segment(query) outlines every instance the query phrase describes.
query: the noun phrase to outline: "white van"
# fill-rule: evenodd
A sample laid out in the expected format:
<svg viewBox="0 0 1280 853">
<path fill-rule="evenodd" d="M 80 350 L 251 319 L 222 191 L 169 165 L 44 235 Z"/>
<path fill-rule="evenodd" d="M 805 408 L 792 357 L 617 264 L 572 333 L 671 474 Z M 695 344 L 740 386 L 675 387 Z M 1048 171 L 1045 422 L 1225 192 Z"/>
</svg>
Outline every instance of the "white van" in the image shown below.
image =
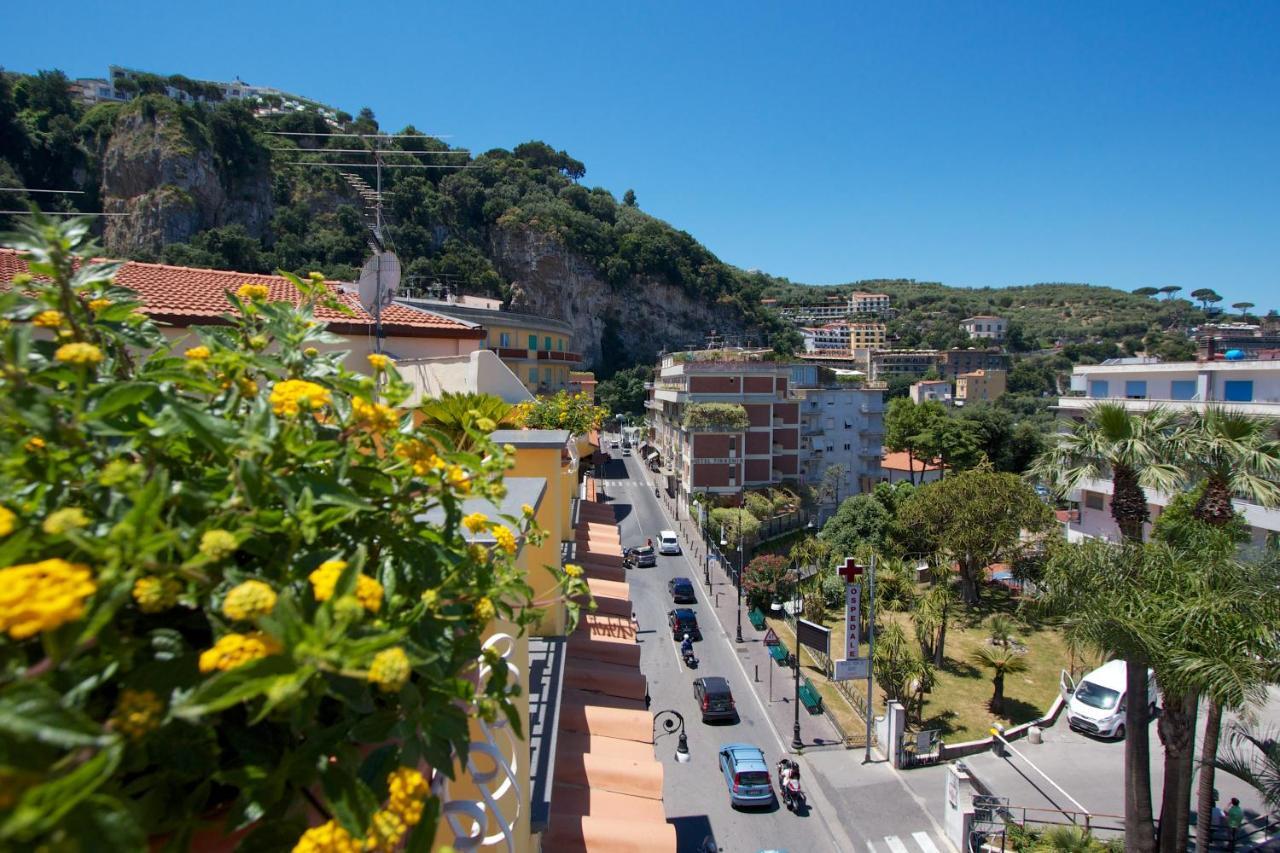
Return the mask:
<svg viewBox="0 0 1280 853">
<path fill-rule="evenodd" d="M 658 552 L 663 555 L 678 555 L 682 553 L 676 533 L 672 530 L 662 530 L 659 535 Z"/>
<path fill-rule="evenodd" d="M 1064 670 L 1060 675 L 1060 685 L 1066 704 L 1067 721 L 1070 728 L 1100 737 L 1121 739 L 1125 736 L 1126 688 L 1126 663 L 1122 660 L 1113 660 L 1085 675 L 1077 685 Z M 1152 671 L 1148 670 L 1149 692 L 1147 700 L 1153 717 L 1157 706 L 1157 686 Z"/>
</svg>

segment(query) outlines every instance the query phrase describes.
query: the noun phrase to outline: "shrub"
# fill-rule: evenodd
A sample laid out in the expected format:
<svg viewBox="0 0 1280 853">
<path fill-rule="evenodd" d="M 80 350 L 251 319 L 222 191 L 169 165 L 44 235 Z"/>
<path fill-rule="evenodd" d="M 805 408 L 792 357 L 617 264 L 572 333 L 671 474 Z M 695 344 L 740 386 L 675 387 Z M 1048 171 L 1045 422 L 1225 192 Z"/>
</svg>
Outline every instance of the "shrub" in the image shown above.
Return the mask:
<svg viewBox="0 0 1280 853">
<path fill-rule="evenodd" d="M 710 514 L 710 532 L 713 538 L 723 536 L 727 543 L 725 549 L 737 549 L 740 537 L 744 543 L 752 543 L 759 532 L 760 522 L 747 510 L 733 507 L 723 508 L 713 509 Z"/>
<path fill-rule="evenodd" d="M 485 520 L 499 547 L 469 545 L 462 528 L 464 498 L 501 499 L 507 456 L 477 431 L 470 452 L 460 452 L 438 434 L 418 431 L 393 408 L 409 393 L 392 364 L 374 367 L 384 385 L 342 368 L 343 352 L 319 354 L 313 346 L 340 341 L 313 319 L 316 305 L 336 306 L 323 283 L 293 278 L 304 304 L 271 302 L 254 286 L 229 295 L 225 325 L 196 330 L 200 344 L 178 353 L 138 308 L 135 293 L 113 284 L 116 264 L 93 264 L 87 223 L 37 220 L 10 241 L 25 252 L 33 275 L 0 296 L 0 567 L 0 728 L 3 732 L 5 792 L 12 806 L 0 824 L 0 846 L 146 849 L 148 837 L 184 838 L 211 815 L 222 816 L 226 831 L 249 829 L 245 844 L 266 850 L 289 846 L 306 829 L 308 802 L 322 807 L 337 821 L 307 832 L 365 838 L 377 815 L 394 815 L 415 846 L 429 845 L 435 829 L 421 762 L 445 769 L 467 750 L 469 717 L 517 719 L 505 663 L 482 648 L 482 635 L 496 616 L 522 627 L 536 616 L 514 554 L 517 536 L 538 538 L 529 516 Z"/>
<path fill-rule="evenodd" d="M 765 554 L 752 559 L 745 569 L 742 582 L 749 601 L 752 605 L 766 606 L 779 599 L 790 585 L 789 579 L 791 572 L 790 561 L 781 555 Z"/>
<path fill-rule="evenodd" d="M 773 503 L 764 495 L 756 492 L 746 493 L 744 501 L 746 510 L 755 518 L 762 521 L 770 518 L 773 514 Z"/>
<path fill-rule="evenodd" d="M 590 396 L 584 393 L 570 395 L 563 390 L 552 396 L 539 397 L 532 401 L 521 405 L 515 419 L 523 421 L 524 426 L 533 429 L 565 429 L 576 435 L 585 435 L 598 428 L 608 415 L 608 411 L 592 403 Z"/>
<path fill-rule="evenodd" d="M 693 403 L 686 408 L 683 425 L 686 429 L 721 429 L 727 432 L 743 431 L 749 427 L 749 420 L 744 406 L 740 404 L 720 403 Z"/>
</svg>

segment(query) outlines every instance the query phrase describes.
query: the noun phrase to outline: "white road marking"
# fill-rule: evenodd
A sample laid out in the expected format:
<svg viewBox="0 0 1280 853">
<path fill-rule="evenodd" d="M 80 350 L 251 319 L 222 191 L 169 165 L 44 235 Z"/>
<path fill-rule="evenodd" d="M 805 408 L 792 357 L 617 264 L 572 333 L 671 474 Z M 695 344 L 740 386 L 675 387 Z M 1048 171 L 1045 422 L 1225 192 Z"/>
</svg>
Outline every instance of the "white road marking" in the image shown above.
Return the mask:
<svg viewBox="0 0 1280 853">
<path fill-rule="evenodd" d="M 926 832 L 921 831 L 912 833 L 912 837 L 925 853 L 941 853 Z"/>
<path fill-rule="evenodd" d="M 908 849 L 898 836 L 885 836 L 883 839 L 893 853 L 909 853 Z"/>
</svg>

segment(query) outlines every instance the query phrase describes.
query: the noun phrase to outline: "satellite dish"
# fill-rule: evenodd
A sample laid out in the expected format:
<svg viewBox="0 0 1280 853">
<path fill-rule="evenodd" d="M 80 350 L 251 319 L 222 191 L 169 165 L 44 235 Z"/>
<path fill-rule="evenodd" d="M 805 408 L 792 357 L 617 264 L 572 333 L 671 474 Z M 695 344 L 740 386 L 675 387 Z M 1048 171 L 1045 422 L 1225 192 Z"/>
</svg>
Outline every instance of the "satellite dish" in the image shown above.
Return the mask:
<svg viewBox="0 0 1280 853">
<path fill-rule="evenodd" d="M 363 266 L 358 282 L 358 299 L 367 312 L 374 313 L 382 306 L 389 304 L 397 291 L 401 278 L 401 266 L 395 254 L 388 251 L 381 251 L 374 254 Z"/>
</svg>

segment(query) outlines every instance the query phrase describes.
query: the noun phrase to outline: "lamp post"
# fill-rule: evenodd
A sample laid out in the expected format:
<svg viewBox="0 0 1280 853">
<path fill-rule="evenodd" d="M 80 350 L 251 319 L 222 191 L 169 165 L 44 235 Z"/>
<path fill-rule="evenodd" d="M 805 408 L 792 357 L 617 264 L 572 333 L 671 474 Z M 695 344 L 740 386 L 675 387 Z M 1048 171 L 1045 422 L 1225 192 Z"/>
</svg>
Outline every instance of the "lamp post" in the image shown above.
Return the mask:
<svg viewBox="0 0 1280 853">
<path fill-rule="evenodd" d="M 654 721 L 655 730 L 661 720 L 663 731 L 661 736 L 677 732 L 678 736 L 675 758 L 678 763 L 689 763 L 690 755 L 685 727 L 684 717 L 679 712 L 672 710 L 663 710 L 655 714 Z"/>
<path fill-rule="evenodd" d="M 794 714 L 793 735 L 791 746 L 795 751 L 804 748 L 801 735 L 799 709 L 800 705 L 800 662 L 799 615 L 801 611 L 799 604 L 801 600 L 799 587 L 800 577 L 799 565 L 797 562 L 796 567 L 795 592 L 796 598 L 794 602 L 796 621 L 796 647 L 794 655 L 794 688 L 795 692 L 793 707 Z"/>
<path fill-rule="evenodd" d="M 736 633 L 735 643 L 743 643 L 744 639 L 742 635 L 741 619 L 742 601 L 742 575 L 745 569 L 744 563 L 743 539 L 741 517 L 737 516 L 737 521 L 739 564 L 735 586 L 737 595 Z M 722 523 L 722 530 L 721 543 L 722 547 L 727 547 L 728 543 L 724 533 L 724 528 Z"/>
</svg>

